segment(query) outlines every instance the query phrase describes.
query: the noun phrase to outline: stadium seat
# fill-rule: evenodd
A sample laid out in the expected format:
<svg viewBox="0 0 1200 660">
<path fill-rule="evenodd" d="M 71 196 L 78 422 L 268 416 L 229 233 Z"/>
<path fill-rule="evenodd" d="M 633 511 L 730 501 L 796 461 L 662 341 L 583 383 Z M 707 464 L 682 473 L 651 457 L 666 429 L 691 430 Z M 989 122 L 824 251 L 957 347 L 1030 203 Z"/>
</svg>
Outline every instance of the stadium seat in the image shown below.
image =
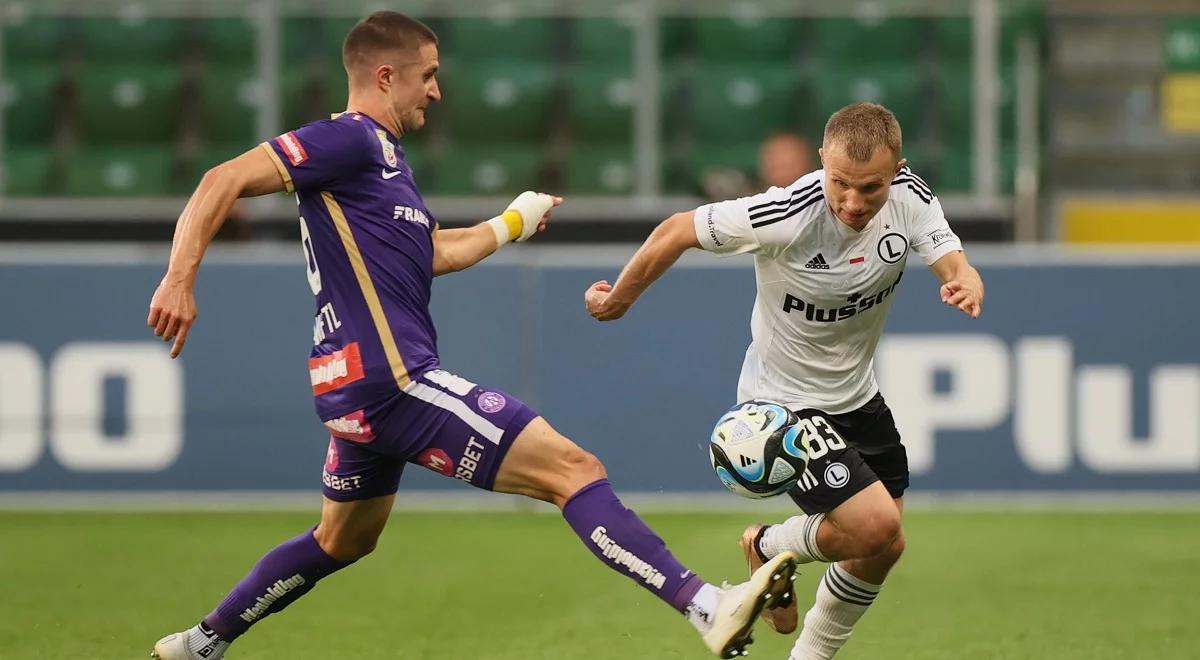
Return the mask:
<svg viewBox="0 0 1200 660">
<path fill-rule="evenodd" d="M 179 124 L 181 80 L 179 71 L 174 64 L 150 64 L 106 66 L 90 62 L 81 68 L 77 78 L 78 94 L 78 126 L 85 142 L 95 144 L 163 142 L 174 137 Z"/>
<path fill-rule="evenodd" d="M 962 194 L 970 193 L 973 187 L 974 170 L 972 152 L 968 149 L 956 149 L 942 147 L 935 167 L 922 167 L 917 173 L 929 172 L 927 180 L 937 195 Z M 1012 193 L 1015 175 L 1015 145 L 1002 143 L 1000 151 L 1000 193 L 1005 194 Z"/>
<path fill-rule="evenodd" d="M 914 62 L 926 38 L 927 20 L 919 18 L 896 18 L 881 16 L 870 21 L 857 18 L 822 18 L 816 19 L 818 53 L 821 59 L 818 67 L 829 67 L 841 64 L 862 63 Z"/>
<path fill-rule="evenodd" d="M 968 147 L 972 141 L 973 109 L 974 88 L 969 63 L 941 66 L 936 80 L 939 113 L 937 124 L 940 138 L 949 145 L 955 147 Z M 1002 139 L 1008 141 L 1015 139 L 1015 87 L 1014 72 L 1011 67 L 1002 67 L 1000 79 L 1001 87 L 999 108 Z"/>
<path fill-rule="evenodd" d="M 1200 72 L 1200 16 L 1187 17 L 1181 16 L 1164 19 L 1164 48 L 1165 58 L 1168 70 L 1178 72 Z"/>
<path fill-rule="evenodd" d="M 633 30 L 627 21 L 617 18 L 581 18 L 573 20 L 574 36 L 572 40 L 580 60 L 599 61 L 626 64 L 632 60 L 634 37 Z"/>
<path fill-rule="evenodd" d="M 626 66 L 578 65 L 568 77 L 569 94 L 567 104 L 575 136 L 591 139 L 602 138 L 615 138 L 625 141 L 631 140 L 633 132 L 633 109 L 637 93 L 631 69 Z"/>
<path fill-rule="evenodd" d="M 796 69 L 790 65 L 761 61 L 759 62 L 741 62 L 735 65 L 708 64 L 703 66 L 691 77 L 690 88 L 693 101 L 692 115 L 698 139 L 705 140 L 743 138 L 750 139 L 761 138 L 769 132 L 794 125 L 801 119 L 798 102 L 799 80 Z"/>
<path fill-rule="evenodd" d="M 921 132 L 924 125 L 921 101 L 923 90 L 920 72 L 913 63 L 898 63 L 887 65 L 880 63 L 856 63 L 821 67 L 814 72 L 814 88 L 817 105 L 816 115 L 825 119 L 845 105 L 859 101 L 870 101 L 883 104 L 895 113 L 907 137 L 915 137 Z"/>
<path fill-rule="evenodd" d="M 248 143 L 255 138 L 256 119 L 263 92 L 255 70 L 241 67 L 207 67 L 200 78 L 202 118 L 205 138 L 214 141 L 231 141 Z"/>
<path fill-rule="evenodd" d="M 22 148 L 11 147 L 5 150 L 4 158 L 5 166 L 5 177 L 4 194 L 11 196 L 38 196 L 50 193 L 53 187 L 52 177 L 53 156 L 51 150 L 36 147 Z"/>
<path fill-rule="evenodd" d="M 454 195 L 485 195 L 514 196 L 525 190 L 538 188 L 543 159 L 540 147 L 526 143 L 508 143 L 485 146 L 451 146 L 438 156 L 429 155 L 433 169 L 432 176 L 423 179 L 432 183 L 430 190 L 431 194 Z"/>
<path fill-rule="evenodd" d="M 5 66 L 12 67 L 15 63 L 40 60 L 47 61 L 56 61 L 63 56 L 63 45 L 68 34 L 66 18 L 34 17 L 19 14 L 14 17 L 10 17 L 5 21 L 3 31 Z"/>
<path fill-rule="evenodd" d="M 65 191 L 67 195 L 88 197 L 117 196 L 162 196 L 172 192 L 173 161 L 170 149 L 147 147 L 138 148 L 123 147 L 107 149 L 82 149 L 66 158 L 67 173 Z"/>
<path fill-rule="evenodd" d="M 519 62 L 497 63 L 472 63 L 455 59 L 454 66 L 448 67 L 442 82 L 446 97 L 446 110 L 455 137 L 502 139 L 531 138 L 544 135 L 551 116 L 554 73 L 550 65 Z"/>
<path fill-rule="evenodd" d="M 159 18 L 91 18 L 79 23 L 80 37 L 85 55 L 91 62 L 100 59 L 117 59 L 164 62 L 177 60 L 186 49 L 188 38 L 187 22 L 179 19 Z"/>
<path fill-rule="evenodd" d="M 554 50 L 555 19 L 543 18 L 500 17 L 486 18 L 470 17 L 466 18 L 452 18 L 447 20 L 445 47 L 457 57 L 472 61 L 485 62 L 497 59 L 524 59 L 548 61 Z"/>
<path fill-rule="evenodd" d="M 632 145 L 614 146 L 610 143 L 587 143 L 575 142 L 565 164 L 564 179 L 567 193 L 590 195 L 626 195 L 634 190 L 636 173 Z"/>
<path fill-rule="evenodd" d="M 256 62 L 256 51 L 257 29 L 253 22 L 247 18 L 212 18 L 203 21 L 203 50 L 206 61 L 220 60 L 223 64 L 241 63 L 247 66 L 253 66 Z"/>
<path fill-rule="evenodd" d="M 796 19 L 763 16 L 748 14 L 729 17 L 696 19 L 694 26 L 696 42 L 701 58 L 713 61 L 762 60 L 769 59 L 784 62 L 796 53 L 799 44 L 800 24 Z M 754 6 L 746 3 L 737 6 Z"/>
<path fill-rule="evenodd" d="M 758 145 L 755 141 L 699 141 L 688 151 L 680 154 L 684 159 L 674 165 L 676 169 L 675 177 L 684 177 L 675 183 L 683 188 L 680 192 L 698 193 L 702 191 L 702 182 L 705 174 L 714 170 L 732 169 L 742 173 L 751 182 L 757 181 Z"/>
<path fill-rule="evenodd" d="M 10 144 L 38 144 L 44 146 L 49 142 L 55 127 L 59 82 L 59 67 L 54 64 L 25 64 L 20 66 L 10 66 L 3 84 L 4 93 L 5 135 Z"/>
<path fill-rule="evenodd" d="M 194 186 L 205 172 L 215 166 L 238 156 L 254 146 L 254 145 L 244 142 L 215 143 L 209 142 L 193 156 L 185 169 L 185 183 L 189 182 Z"/>
<path fill-rule="evenodd" d="M 314 101 L 318 100 L 318 87 L 315 79 L 307 68 L 303 66 L 284 71 L 280 79 L 282 99 L 283 129 L 290 130 L 304 124 L 329 115 L 335 110 L 327 111 Z"/>
<path fill-rule="evenodd" d="M 287 69 L 299 65 L 299 60 L 317 56 L 316 49 L 322 37 L 319 22 L 313 17 L 287 16 L 282 21 L 283 68 Z"/>
</svg>

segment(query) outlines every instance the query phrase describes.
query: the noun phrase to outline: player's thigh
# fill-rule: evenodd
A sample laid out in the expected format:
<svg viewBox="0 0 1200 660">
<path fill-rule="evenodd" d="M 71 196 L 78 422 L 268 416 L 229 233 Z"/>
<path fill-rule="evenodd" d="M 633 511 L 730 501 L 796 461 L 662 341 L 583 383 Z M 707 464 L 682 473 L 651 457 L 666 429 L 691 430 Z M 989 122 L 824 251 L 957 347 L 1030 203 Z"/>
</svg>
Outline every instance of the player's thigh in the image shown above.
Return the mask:
<svg viewBox="0 0 1200 660">
<path fill-rule="evenodd" d="M 336 501 L 324 496 L 320 523 L 314 533 L 314 537 L 325 552 L 336 559 L 347 561 L 359 559 L 374 550 L 376 543 L 386 524 L 395 498 L 394 494 L 359 500 Z"/>
<path fill-rule="evenodd" d="M 909 485 L 910 477 L 908 458 L 892 413 L 881 393 L 877 393 L 874 397 L 858 409 L 849 413 L 830 416 L 830 421 L 840 434 L 857 448 L 863 459 L 884 485 L 893 498 L 901 498 Z"/>
<path fill-rule="evenodd" d="M 606 477 L 605 469 L 598 459 L 555 430 L 543 417 L 537 417 L 529 423 L 516 439 L 501 465 L 495 481 L 494 489 L 499 492 L 519 494 L 554 503 L 561 507 L 569 497 L 585 486 Z"/>
</svg>

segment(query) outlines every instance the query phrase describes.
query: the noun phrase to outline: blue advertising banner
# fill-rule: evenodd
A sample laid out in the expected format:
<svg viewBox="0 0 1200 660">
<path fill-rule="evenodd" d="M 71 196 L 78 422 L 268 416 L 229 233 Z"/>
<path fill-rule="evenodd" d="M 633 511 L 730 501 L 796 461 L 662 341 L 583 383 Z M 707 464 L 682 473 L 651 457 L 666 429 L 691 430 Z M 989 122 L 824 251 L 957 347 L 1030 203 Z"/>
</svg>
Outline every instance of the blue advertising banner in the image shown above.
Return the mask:
<svg viewBox="0 0 1200 660">
<path fill-rule="evenodd" d="M 182 358 L 173 360 L 145 326 L 148 300 L 164 270 L 165 254 L 5 252 L 0 260 L 0 491 L 317 490 L 328 436 L 313 412 L 306 364 L 315 314 L 300 253 L 216 251 L 202 270 L 198 286 L 199 317 Z M 897 291 L 888 328 L 875 360 L 879 380 L 909 450 L 915 491 L 1200 491 L 1200 319 L 1189 292 L 1200 289 L 1200 260 L 1074 259 L 1047 257 L 979 261 L 988 288 L 984 315 L 974 321 L 940 303 L 933 274 L 914 263 Z M 443 368 L 468 380 L 506 390 L 531 404 L 562 432 L 601 457 L 621 490 L 651 492 L 720 491 L 703 447 L 713 422 L 734 400 L 755 289 L 750 260 L 690 255 L 650 290 L 625 319 L 599 324 L 582 309 L 583 292 L 594 280 L 614 278 L 631 248 L 553 250 L 519 246 L 469 271 L 437 279 L 433 295 Z M 415 466 L 406 472 L 404 489 L 467 488 Z"/>
</svg>

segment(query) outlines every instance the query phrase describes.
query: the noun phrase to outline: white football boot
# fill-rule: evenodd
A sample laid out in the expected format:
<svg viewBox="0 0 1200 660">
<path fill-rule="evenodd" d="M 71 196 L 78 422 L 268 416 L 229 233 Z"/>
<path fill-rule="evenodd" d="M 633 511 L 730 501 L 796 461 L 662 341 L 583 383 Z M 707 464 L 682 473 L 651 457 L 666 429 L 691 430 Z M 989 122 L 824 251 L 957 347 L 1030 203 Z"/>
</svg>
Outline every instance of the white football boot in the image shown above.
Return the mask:
<svg viewBox="0 0 1200 660">
<path fill-rule="evenodd" d="M 798 555 L 787 550 L 766 562 L 755 571 L 747 582 L 721 588 L 711 627 L 703 636 L 704 642 L 713 653 L 722 658 L 732 658 L 749 655 L 745 647 L 752 643 L 751 630 L 757 618 L 764 609 L 775 604 L 792 589 Z"/>
<path fill-rule="evenodd" d="M 209 630 L 196 626 L 187 630 L 165 636 L 156 642 L 150 657 L 156 660 L 221 660 L 230 643 L 219 638 Z"/>
</svg>

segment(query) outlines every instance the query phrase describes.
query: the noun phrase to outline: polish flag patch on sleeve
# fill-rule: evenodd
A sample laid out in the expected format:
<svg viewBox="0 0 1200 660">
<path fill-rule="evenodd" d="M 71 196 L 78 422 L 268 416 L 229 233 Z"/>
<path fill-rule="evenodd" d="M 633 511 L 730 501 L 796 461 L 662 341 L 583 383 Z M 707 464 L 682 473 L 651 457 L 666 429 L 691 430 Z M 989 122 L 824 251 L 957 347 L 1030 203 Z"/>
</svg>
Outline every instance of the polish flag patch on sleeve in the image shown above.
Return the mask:
<svg viewBox="0 0 1200 660">
<path fill-rule="evenodd" d="M 292 166 L 297 166 L 308 160 L 309 156 L 294 132 L 289 132 L 275 138 L 276 143 L 278 144 L 287 156 Z"/>
</svg>

